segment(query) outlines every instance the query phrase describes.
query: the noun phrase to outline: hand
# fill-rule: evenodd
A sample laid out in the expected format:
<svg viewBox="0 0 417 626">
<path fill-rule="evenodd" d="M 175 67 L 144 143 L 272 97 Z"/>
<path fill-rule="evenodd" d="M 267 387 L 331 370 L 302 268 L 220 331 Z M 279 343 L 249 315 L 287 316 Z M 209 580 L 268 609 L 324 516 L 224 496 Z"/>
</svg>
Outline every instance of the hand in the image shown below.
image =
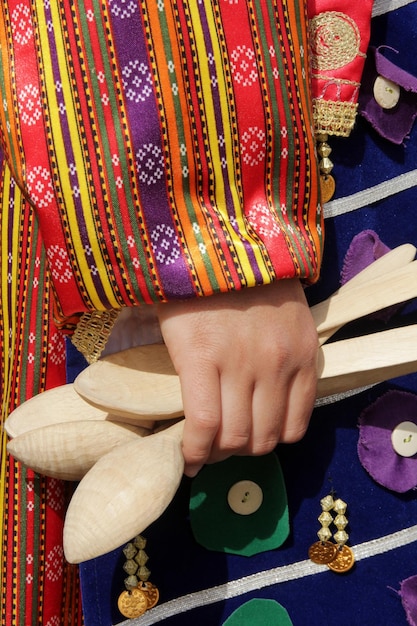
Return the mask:
<svg viewBox="0 0 417 626">
<path fill-rule="evenodd" d="M 305 434 L 316 396 L 318 339 L 316 330 L 300 282 L 296 279 L 288 279 L 264 286 L 184 301 L 166 303 L 158 306 L 158 315 L 163 337 L 181 382 L 185 420 L 183 447 L 186 474 L 193 477 L 204 464 L 220 461 L 232 455 L 263 455 L 273 450 L 278 442 L 295 442 Z"/>
</svg>

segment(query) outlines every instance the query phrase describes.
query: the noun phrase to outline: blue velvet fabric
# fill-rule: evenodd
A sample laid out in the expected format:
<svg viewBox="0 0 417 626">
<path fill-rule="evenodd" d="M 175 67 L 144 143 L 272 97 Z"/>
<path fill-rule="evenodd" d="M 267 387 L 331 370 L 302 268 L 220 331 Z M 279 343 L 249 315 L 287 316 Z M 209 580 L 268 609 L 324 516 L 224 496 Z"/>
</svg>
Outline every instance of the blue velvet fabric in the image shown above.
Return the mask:
<svg viewBox="0 0 417 626">
<path fill-rule="evenodd" d="M 321 511 L 319 501 L 333 488 L 348 504 L 349 544 L 354 546 L 412 526 L 417 523 L 417 498 L 414 490 L 400 495 L 379 486 L 363 469 L 357 455 L 358 419 L 363 410 L 389 389 L 403 389 L 417 394 L 417 375 L 412 375 L 379 385 L 348 398 L 316 409 L 306 436 L 299 444 L 277 448 L 287 487 L 291 529 L 290 536 L 281 548 L 248 558 L 208 551 L 194 541 L 188 518 L 190 480 L 184 480 L 175 499 L 165 514 L 145 532 L 151 579 L 160 589 L 159 612 L 150 623 L 160 623 L 166 626 L 214 626 L 222 624 L 234 610 L 253 597 L 276 600 L 287 609 L 294 626 L 400 626 L 408 624 L 399 593 L 401 580 L 417 574 L 417 542 L 359 561 L 349 573 L 340 576 L 323 567 L 319 573 L 264 586 L 249 592 L 242 586 L 243 592 L 231 598 L 217 600 L 213 588 L 241 578 L 308 559 L 308 547 L 315 541 L 319 525 L 317 518 Z M 322 274 L 318 284 L 307 291 L 311 303 L 321 300 L 338 288 L 342 263 L 352 238 L 364 229 L 373 229 L 389 248 L 407 242 L 417 244 L 417 123 L 403 146 L 394 145 L 379 137 L 365 120 L 359 117 L 350 139 L 332 139 L 331 143 L 337 189 L 336 197 L 345 197 L 414 170 L 414 186 L 367 206 L 327 220 L 325 253 Z M 121 549 L 80 566 L 85 620 L 86 626 L 110 626 L 124 621 L 117 609 L 117 597 L 124 587 Z M 417 77 L 417 1 L 402 8 L 373 19 L 372 45 L 387 45 L 399 51 L 389 59 Z M 162 605 L 173 599 L 206 589 L 211 603 L 186 610 L 171 617 L 160 620 Z M 389 324 L 417 323 L 416 306 L 411 302 Z M 384 328 L 383 322 L 362 322 L 360 331 Z M 340 334 L 349 334 L 359 331 L 355 323 Z M 83 364 L 74 359 L 70 377 Z M 132 626 L 144 622 L 131 620 Z"/>
</svg>

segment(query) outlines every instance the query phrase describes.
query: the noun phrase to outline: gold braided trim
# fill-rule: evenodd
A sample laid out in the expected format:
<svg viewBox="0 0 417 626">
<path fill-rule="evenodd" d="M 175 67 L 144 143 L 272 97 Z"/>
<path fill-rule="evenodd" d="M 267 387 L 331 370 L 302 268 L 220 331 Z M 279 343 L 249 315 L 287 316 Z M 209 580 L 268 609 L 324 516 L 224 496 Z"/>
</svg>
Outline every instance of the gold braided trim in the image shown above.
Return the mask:
<svg viewBox="0 0 417 626">
<path fill-rule="evenodd" d="M 334 70 L 346 66 L 358 56 L 364 57 L 365 55 L 360 50 L 361 38 L 360 31 L 355 21 L 345 13 L 333 11 L 327 11 L 317 15 L 310 20 L 309 26 L 310 34 L 311 61 L 313 69 L 326 70 Z"/>
<path fill-rule="evenodd" d="M 315 132 L 320 134 L 325 133 L 333 135 L 348 137 L 354 125 L 358 104 L 351 102 L 330 101 L 321 99 L 313 99 L 313 108 L 315 127 Z"/>
<path fill-rule="evenodd" d="M 98 360 L 106 344 L 120 311 L 118 310 L 110 310 L 108 311 L 99 311 L 87 312 L 82 315 L 74 333 L 71 338 L 73 344 L 83 355 L 90 364 Z"/>
<path fill-rule="evenodd" d="M 334 84 L 341 85 L 348 85 L 356 87 L 360 87 L 361 83 L 356 81 L 346 79 L 338 78 L 332 76 L 330 79 L 330 82 L 333 86 Z M 320 80 L 329 83 L 329 77 L 328 75 L 312 73 L 312 78 L 316 80 Z"/>
</svg>

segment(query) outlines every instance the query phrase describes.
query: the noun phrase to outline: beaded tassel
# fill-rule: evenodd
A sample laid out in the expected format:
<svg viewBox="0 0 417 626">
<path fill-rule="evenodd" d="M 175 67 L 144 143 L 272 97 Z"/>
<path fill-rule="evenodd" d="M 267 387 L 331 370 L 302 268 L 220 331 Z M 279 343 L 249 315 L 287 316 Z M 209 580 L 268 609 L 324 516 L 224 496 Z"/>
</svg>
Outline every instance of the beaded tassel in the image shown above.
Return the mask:
<svg viewBox="0 0 417 626">
<path fill-rule="evenodd" d="M 148 610 L 156 605 L 159 599 L 159 591 L 152 583 L 148 582 L 151 573 L 146 565 L 149 558 L 145 551 L 146 543 L 146 539 L 139 534 L 133 541 L 128 543 L 123 549 L 126 560 L 122 568 L 129 576 L 124 580 L 125 590 L 120 595 L 118 601 L 118 607 L 121 614 L 126 617 L 132 619 L 140 616 Z"/>
<path fill-rule="evenodd" d="M 331 146 L 327 143 L 328 139 L 328 135 L 324 133 L 320 133 L 316 135 L 317 145 L 317 152 L 320 158 L 319 162 L 320 178 L 321 198 L 323 203 L 329 202 L 333 196 L 335 191 L 335 180 L 331 173 L 333 169 L 333 163 L 329 157 L 332 151 Z"/>
</svg>

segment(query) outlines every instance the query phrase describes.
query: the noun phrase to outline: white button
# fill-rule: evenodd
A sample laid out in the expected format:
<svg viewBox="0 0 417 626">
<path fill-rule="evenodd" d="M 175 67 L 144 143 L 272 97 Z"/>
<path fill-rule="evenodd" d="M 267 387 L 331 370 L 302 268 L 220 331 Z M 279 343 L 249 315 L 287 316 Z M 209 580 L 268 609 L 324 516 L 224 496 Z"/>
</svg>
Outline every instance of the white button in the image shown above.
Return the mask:
<svg viewBox="0 0 417 626">
<path fill-rule="evenodd" d="M 230 489 L 227 497 L 230 508 L 235 512 L 241 515 L 248 515 L 257 511 L 261 506 L 263 499 L 263 494 L 262 490 L 258 484 L 249 480 L 243 480 L 234 484 Z"/>
<path fill-rule="evenodd" d="M 377 103 L 384 109 L 390 109 L 394 108 L 397 104 L 399 100 L 400 96 L 400 87 L 395 83 L 388 79 L 381 76 L 378 76 L 375 81 L 373 89 L 374 96 Z"/>
<path fill-rule="evenodd" d="M 397 426 L 392 432 L 391 437 L 393 448 L 400 456 L 407 457 L 414 456 L 417 452 L 417 424 L 409 421 L 404 421 Z"/>
</svg>

